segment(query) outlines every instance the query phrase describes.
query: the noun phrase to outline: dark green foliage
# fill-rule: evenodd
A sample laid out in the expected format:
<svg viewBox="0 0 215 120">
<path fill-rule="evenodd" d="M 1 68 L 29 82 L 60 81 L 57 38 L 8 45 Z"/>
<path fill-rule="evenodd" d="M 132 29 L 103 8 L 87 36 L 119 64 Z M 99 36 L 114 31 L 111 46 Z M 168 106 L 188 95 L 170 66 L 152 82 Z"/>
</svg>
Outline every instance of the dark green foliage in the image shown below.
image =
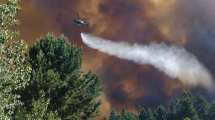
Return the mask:
<svg viewBox="0 0 215 120">
<path fill-rule="evenodd" d="M 182 119 L 185 120 L 192 120 L 188 117 L 184 118 L 186 119 Z"/>
<path fill-rule="evenodd" d="M 129 113 L 130 112 L 124 112 L 120 113 L 120 114 L 116 112 L 112 112 L 110 116 L 109 120 L 215 120 L 215 105 L 214 103 L 210 103 L 204 98 L 200 96 L 194 96 L 190 93 L 189 92 L 185 92 L 174 101 L 170 106 L 166 107 L 165 107 L 161 105 L 156 108 L 157 109 L 153 109 L 147 108 L 149 109 L 142 108 L 139 110 L 139 114 L 137 114 L 138 117 L 132 113 L 130 113 L 131 116 L 134 116 L 132 117 L 122 117 L 125 116 L 129 116 Z"/>
<path fill-rule="evenodd" d="M 119 120 L 120 118 L 120 117 L 116 111 L 112 111 L 109 117 L 109 120 Z"/>
<path fill-rule="evenodd" d="M 133 113 L 125 111 L 126 110 L 123 110 L 120 117 L 121 119 L 122 120 L 137 120 L 137 118 Z"/>
<path fill-rule="evenodd" d="M 142 108 L 140 111 L 139 116 L 139 120 L 143 120 L 147 119 L 148 114 L 146 110 L 144 109 L 146 108 Z"/>
<path fill-rule="evenodd" d="M 49 34 L 43 38 L 35 45 L 31 48 L 29 53 L 30 57 L 30 62 L 32 66 L 32 74 L 31 83 L 29 87 L 27 87 L 25 91 L 22 91 L 22 99 L 24 102 L 27 110 L 32 110 L 32 102 L 37 101 L 43 98 L 44 99 L 49 101 L 48 104 L 47 111 L 56 111 L 60 118 L 64 119 L 75 120 L 83 120 L 92 118 L 97 112 L 97 110 L 100 104 L 99 100 L 97 98 L 99 94 L 100 90 L 100 85 L 98 79 L 96 75 L 90 72 L 86 73 L 82 73 L 80 70 L 81 64 L 81 53 L 80 49 L 72 46 L 65 42 L 65 38 L 63 37 L 55 38 L 53 35 Z"/>
<path fill-rule="evenodd" d="M 210 107 L 209 108 L 208 114 L 206 118 L 208 118 L 205 120 L 211 120 L 215 119 L 215 103 L 212 103 Z"/>
<path fill-rule="evenodd" d="M 142 108 L 139 115 L 139 120 L 156 120 L 155 116 L 152 110 L 151 109 L 145 110 L 145 108 Z"/>
<path fill-rule="evenodd" d="M 138 117 L 134 114 L 130 112 L 128 112 L 124 110 L 120 113 L 118 113 L 114 111 L 112 111 L 109 117 L 109 120 L 138 120 Z"/>
<path fill-rule="evenodd" d="M 181 97 L 180 99 L 176 100 L 176 102 L 177 103 L 173 104 L 174 111 L 173 109 L 174 113 L 173 112 L 174 116 L 174 119 L 177 120 L 185 119 L 187 117 L 191 118 L 193 120 L 197 120 L 199 119 L 196 109 L 194 108 L 193 99 L 190 93 L 186 92 L 184 92 Z"/>
<path fill-rule="evenodd" d="M 160 120 L 167 120 L 167 112 L 164 106 L 160 105 L 156 110 L 155 115 L 157 120 L 159 119 Z"/>
<path fill-rule="evenodd" d="M 194 97 L 193 102 L 194 107 L 200 119 L 203 120 L 207 119 L 208 115 L 209 107 L 209 103 L 205 100 L 207 99 L 202 98 L 204 97 L 198 96 L 196 97 Z"/>
</svg>

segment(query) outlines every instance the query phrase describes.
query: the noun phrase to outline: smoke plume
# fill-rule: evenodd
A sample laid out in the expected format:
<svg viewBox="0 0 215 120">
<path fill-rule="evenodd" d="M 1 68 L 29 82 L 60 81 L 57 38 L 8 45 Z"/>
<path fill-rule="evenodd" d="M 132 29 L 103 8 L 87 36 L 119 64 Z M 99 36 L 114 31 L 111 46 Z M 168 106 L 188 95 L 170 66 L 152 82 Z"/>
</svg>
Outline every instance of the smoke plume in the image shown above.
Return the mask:
<svg viewBox="0 0 215 120">
<path fill-rule="evenodd" d="M 179 79 L 183 84 L 194 87 L 201 86 L 208 89 L 208 90 L 213 91 L 214 83 L 211 75 L 209 71 L 199 62 L 195 56 L 190 53 L 187 52 L 183 47 L 175 46 L 169 46 L 163 43 L 161 44 L 152 43 L 148 45 L 144 45 L 134 44 L 133 45 L 123 42 L 114 42 L 90 35 L 89 34 L 81 33 L 81 36 L 83 41 L 88 47 L 96 49 L 100 51 L 117 57 L 123 59 L 129 60 L 139 64 L 149 64 L 153 66 L 166 74 L 174 79 Z"/>
</svg>

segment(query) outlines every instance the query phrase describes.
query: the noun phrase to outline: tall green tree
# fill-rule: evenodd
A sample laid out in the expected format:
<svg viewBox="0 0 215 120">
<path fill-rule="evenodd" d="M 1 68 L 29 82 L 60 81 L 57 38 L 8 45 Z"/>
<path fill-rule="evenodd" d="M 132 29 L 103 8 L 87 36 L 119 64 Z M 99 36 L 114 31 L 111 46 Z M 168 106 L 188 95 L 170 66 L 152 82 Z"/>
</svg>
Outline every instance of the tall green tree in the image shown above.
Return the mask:
<svg viewBox="0 0 215 120">
<path fill-rule="evenodd" d="M 27 110 L 26 108 L 20 108 L 20 109 L 17 113 L 15 117 L 16 119 L 17 120 L 24 120 L 22 119 L 27 120 L 62 120 L 59 117 L 57 112 L 55 111 L 50 111 L 48 110 L 49 104 L 50 103 L 49 100 L 47 100 L 42 94 L 42 97 L 38 100 L 33 100 L 32 102 L 32 106 L 31 110 Z"/>
<path fill-rule="evenodd" d="M 157 120 L 167 120 L 168 113 L 164 106 L 160 105 L 161 106 L 158 106 L 157 110 L 156 108 L 155 116 Z"/>
<path fill-rule="evenodd" d="M 193 104 L 196 111 L 200 119 L 203 120 L 207 119 L 208 115 L 209 108 L 209 104 L 208 101 L 201 96 L 195 96 L 197 97 L 193 97 Z"/>
<path fill-rule="evenodd" d="M 29 52 L 30 58 L 30 62 L 32 66 L 32 75 L 31 82 L 30 86 L 23 91 L 23 95 L 22 99 L 25 103 L 27 110 L 32 110 L 32 101 L 40 101 L 42 97 L 50 102 L 47 108 L 48 112 L 52 111 L 57 113 L 61 119 L 82 120 L 87 120 L 92 118 L 96 115 L 98 108 L 100 104 L 99 99 L 97 98 L 101 90 L 99 81 L 96 75 L 90 72 L 84 73 L 80 71 L 81 65 L 81 50 L 65 42 L 65 38 L 63 37 L 56 38 L 52 34 L 48 34 L 32 47 Z"/>
<path fill-rule="evenodd" d="M 121 114 L 121 118 L 120 116 L 121 120 L 138 120 L 137 116 L 132 113 L 125 110 L 123 110 Z"/>
<path fill-rule="evenodd" d="M 156 118 L 153 110 L 150 109 L 150 107 L 147 111 L 145 108 L 142 108 L 140 111 L 139 116 L 139 120 L 156 120 Z"/>
<path fill-rule="evenodd" d="M 191 120 L 191 119 L 187 117 L 183 120 Z"/>
<path fill-rule="evenodd" d="M 145 108 L 141 108 L 139 115 L 139 120 L 146 120 L 148 115 L 148 114 Z"/>
<path fill-rule="evenodd" d="M 123 112 L 117 113 L 116 111 L 112 111 L 109 117 L 109 120 L 138 120 L 138 118 L 134 113 L 126 111 L 126 110 L 121 111 Z"/>
<path fill-rule="evenodd" d="M 215 117 L 215 103 L 212 103 L 209 108 L 207 118 L 204 120 L 213 120 Z"/>
<path fill-rule="evenodd" d="M 109 118 L 109 120 L 120 120 L 120 114 L 119 116 L 117 112 L 113 110 L 114 111 L 111 111 Z"/>
<path fill-rule="evenodd" d="M 31 68 L 29 64 L 28 65 L 27 50 L 27 46 L 23 41 L 19 40 L 17 40 L 16 35 L 15 26 L 17 23 L 17 18 L 16 20 L 17 13 L 19 9 L 18 2 L 20 1 L 16 0 L 5 0 L 0 6 L 0 99 L 0 119 L 7 120 L 16 118 L 15 117 L 15 115 L 19 107 L 22 106 L 22 102 L 20 100 L 20 96 L 18 93 L 19 90 L 23 89 L 27 86 L 30 79 Z"/>
<path fill-rule="evenodd" d="M 175 120 L 179 120 L 184 119 L 187 117 L 188 117 L 192 120 L 199 120 L 199 117 L 197 112 L 194 106 L 193 95 L 192 97 L 191 93 L 187 92 L 184 92 L 181 97 L 180 96 L 173 105 L 172 110 L 174 117 Z"/>
<path fill-rule="evenodd" d="M 147 111 L 145 108 L 141 108 L 139 111 L 138 117 L 139 119 L 137 120 L 214 120 L 215 118 L 215 103 L 211 103 L 207 101 L 204 97 L 200 96 L 195 96 L 193 95 L 189 92 L 185 91 L 182 95 L 177 97 L 176 101 L 172 102 L 170 106 L 167 106 L 165 107 L 161 105 L 156 108 L 158 109 L 152 109 L 148 108 Z M 117 118 L 115 113 L 111 113 L 111 117 L 116 119 L 112 119 L 114 120 L 124 120 L 123 118 L 123 111 L 120 115 L 117 115 L 118 116 Z M 128 116 L 130 113 L 132 116 L 132 113 L 126 112 L 124 112 L 125 113 L 124 116 Z M 124 118 L 128 118 L 129 117 L 124 117 Z M 134 118 L 129 118 L 132 119 Z"/>
</svg>

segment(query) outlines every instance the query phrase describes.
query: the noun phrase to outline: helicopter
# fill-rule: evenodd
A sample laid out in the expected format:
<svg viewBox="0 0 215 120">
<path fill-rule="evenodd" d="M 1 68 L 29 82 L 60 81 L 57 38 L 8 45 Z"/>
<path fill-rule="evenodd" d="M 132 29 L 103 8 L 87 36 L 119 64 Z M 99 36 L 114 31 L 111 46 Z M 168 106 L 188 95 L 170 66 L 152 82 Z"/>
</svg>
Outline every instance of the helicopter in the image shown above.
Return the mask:
<svg viewBox="0 0 215 120">
<path fill-rule="evenodd" d="M 73 21 L 74 24 L 80 27 L 88 26 L 90 24 L 86 21 L 85 20 L 85 19 L 79 17 L 79 15 L 77 15 L 77 19 L 76 17 Z"/>
</svg>

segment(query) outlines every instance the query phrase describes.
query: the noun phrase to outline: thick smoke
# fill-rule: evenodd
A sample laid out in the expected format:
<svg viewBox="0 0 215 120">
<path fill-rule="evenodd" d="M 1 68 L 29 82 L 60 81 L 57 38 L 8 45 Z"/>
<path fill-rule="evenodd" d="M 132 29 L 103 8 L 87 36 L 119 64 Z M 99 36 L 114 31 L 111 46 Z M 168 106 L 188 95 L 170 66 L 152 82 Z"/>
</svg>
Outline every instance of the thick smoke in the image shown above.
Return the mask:
<svg viewBox="0 0 215 120">
<path fill-rule="evenodd" d="M 90 47 L 98 50 L 105 53 L 118 57 L 118 58 L 130 60 L 136 63 L 141 64 L 148 64 L 152 65 L 156 68 L 173 78 L 178 79 L 183 83 L 187 85 L 195 87 L 197 86 L 201 86 L 206 88 L 211 91 L 213 90 L 214 84 L 212 77 L 209 71 L 197 60 L 195 56 L 187 52 L 184 48 L 176 46 L 169 46 L 165 44 L 160 44 L 152 43 L 148 45 L 143 45 L 133 44 L 133 45 L 123 42 L 114 42 L 90 35 L 89 34 L 81 33 L 81 36 L 84 43 Z"/>
<path fill-rule="evenodd" d="M 22 0 L 21 3 L 22 10 L 20 13 L 20 30 L 22 39 L 26 40 L 32 43 L 38 38 L 49 32 L 62 33 L 69 38 L 70 42 L 76 44 L 80 47 L 83 47 L 83 59 L 82 70 L 86 71 L 91 70 L 99 75 L 103 83 L 104 91 L 108 101 L 102 102 L 101 111 L 102 114 L 107 114 L 107 109 L 113 107 L 116 109 L 123 109 L 126 107 L 130 110 L 139 105 L 154 107 L 160 104 L 164 104 L 168 105 L 171 100 L 180 93 L 182 89 L 191 88 L 188 86 L 183 86 L 179 80 L 174 80 L 165 74 L 160 72 L 150 65 L 140 65 L 132 63 L 132 61 L 121 60 L 114 57 L 108 57 L 107 55 L 83 46 L 82 45 L 80 37 L 80 32 L 86 32 L 116 41 L 121 40 L 132 43 L 139 43 L 144 44 L 154 42 L 164 42 L 170 44 L 185 46 L 186 50 L 196 56 L 210 71 L 215 78 L 215 48 L 214 44 L 215 30 L 215 1 L 213 0 L 88 0 L 86 3 L 86 0 Z M 77 18 L 77 14 L 89 23 L 89 27 L 77 27 L 72 21 Z M 208 94 L 201 86 L 191 90 L 195 94 L 200 94 L 210 98 L 215 95 Z M 106 107 L 109 105 L 105 102 L 110 102 L 110 107 Z"/>
</svg>

